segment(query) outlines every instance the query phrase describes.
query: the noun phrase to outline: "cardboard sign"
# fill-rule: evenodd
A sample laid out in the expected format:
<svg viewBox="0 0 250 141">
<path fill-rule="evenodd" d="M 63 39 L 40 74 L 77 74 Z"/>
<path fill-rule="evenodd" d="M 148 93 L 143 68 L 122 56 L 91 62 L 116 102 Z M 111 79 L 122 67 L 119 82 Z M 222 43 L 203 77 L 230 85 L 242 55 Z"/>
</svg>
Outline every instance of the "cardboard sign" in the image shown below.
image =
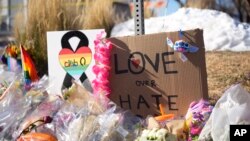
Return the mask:
<svg viewBox="0 0 250 141">
<path fill-rule="evenodd" d="M 208 97 L 207 80 L 205 57 L 205 52 L 203 40 L 203 31 L 198 29 L 194 30 L 184 31 L 182 39 L 190 44 L 199 48 L 199 50 L 195 53 L 184 53 L 188 60 L 183 62 L 180 57 L 180 53 L 172 51 L 174 50 L 168 46 L 165 39 L 168 37 L 174 42 L 180 40 L 177 32 L 163 33 L 130 37 L 111 38 L 110 40 L 114 45 L 112 56 L 112 70 L 110 79 L 111 83 L 111 99 L 117 104 L 123 108 L 132 110 L 135 114 L 143 116 L 152 115 L 159 115 L 159 105 L 160 103 L 165 105 L 166 113 L 173 113 L 180 116 L 186 114 L 189 104 L 193 101 Z"/>
<path fill-rule="evenodd" d="M 93 58 L 94 52 L 94 39 L 97 37 L 95 36 L 104 30 L 99 29 L 97 30 L 92 30 L 70 31 L 61 31 L 47 32 L 48 61 L 49 75 L 52 83 L 56 84 L 50 91 L 56 94 L 61 94 L 61 90 L 66 87 L 70 87 L 72 83 L 71 82 L 72 79 L 81 81 L 82 83 L 86 80 L 92 81 L 95 77 L 91 69 L 95 62 Z"/>
</svg>

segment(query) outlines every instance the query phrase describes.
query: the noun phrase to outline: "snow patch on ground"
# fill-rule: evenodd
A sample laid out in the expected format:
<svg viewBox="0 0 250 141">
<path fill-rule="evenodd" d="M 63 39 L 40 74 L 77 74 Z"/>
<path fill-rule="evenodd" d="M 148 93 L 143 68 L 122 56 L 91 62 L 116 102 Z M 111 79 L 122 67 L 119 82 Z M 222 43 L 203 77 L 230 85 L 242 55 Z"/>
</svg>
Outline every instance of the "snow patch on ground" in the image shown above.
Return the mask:
<svg viewBox="0 0 250 141">
<path fill-rule="evenodd" d="M 214 10 L 204 10 L 188 8 L 181 8 L 176 12 L 168 16 L 162 17 L 156 17 L 150 18 L 145 20 L 145 30 L 146 34 L 171 31 L 186 30 L 190 29 L 199 28 L 204 30 L 204 39 L 206 51 L 250 51 L 250 25 L 246 23 L 241 23 L 235 20 L 225 13 Z M 134 20 L 132 19 L 123 23 L 122 23 L 115 26 L 112 31 L 111 36 L 121 36 L 134 35 Z"/>
</svg>

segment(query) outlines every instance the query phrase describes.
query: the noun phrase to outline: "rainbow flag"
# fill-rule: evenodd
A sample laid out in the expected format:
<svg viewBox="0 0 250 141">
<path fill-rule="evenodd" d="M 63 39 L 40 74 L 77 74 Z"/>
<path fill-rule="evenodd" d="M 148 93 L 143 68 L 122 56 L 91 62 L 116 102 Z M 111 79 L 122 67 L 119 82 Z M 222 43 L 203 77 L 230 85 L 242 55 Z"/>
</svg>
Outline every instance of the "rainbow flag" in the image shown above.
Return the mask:
<svg viewBox="0 0 250 141">
<path fill-rule="evenodd" d="M 25 83 L 26 85 L 30 85 L 31 83 L 39 80 L 35 66 L 29 54 L 28 55 L 28 51 L 27 53 L 21 44 L 20 48 L 21 52 L 22 64 L 22 66 L 24 74 Z"/>
<path fill-rule="evenodd" d="M 10 45 L 6 46 L 4 53 L 1 59 L 2 59 L 2 62 L 8 66 L 8 71 L 18 72 L 21 71 L 21 60 L 17 57 L 21 54 L 19 54 L 19 50 L 18 47 L 17 47 L 14 45 Z"/>
</svg>

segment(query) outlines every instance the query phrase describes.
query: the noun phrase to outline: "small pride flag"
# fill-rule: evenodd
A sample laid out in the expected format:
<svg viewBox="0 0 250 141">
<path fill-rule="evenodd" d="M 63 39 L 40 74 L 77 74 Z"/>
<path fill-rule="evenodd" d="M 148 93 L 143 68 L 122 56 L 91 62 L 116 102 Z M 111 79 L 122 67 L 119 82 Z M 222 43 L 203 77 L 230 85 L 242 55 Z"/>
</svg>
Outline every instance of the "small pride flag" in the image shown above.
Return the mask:
<svg viewBox="0 0 250 141">
<path fill-rule="evenodd" d="M 10 45 L 6 46 L 4 53 L 2 56 L 1 61 L 2 59 L 2 62 L 8 66 L 8 71 L 17 72 L 21 71 L 21 61 L 18 56 L 19 56 L 20 52 L 19 54 L 19 48 L 14 45 Z"/>
<path fill-rule="evenodd" d="M 26 85 L 30 85 L 33 82 L 38 81 L 39 77 L 38 77 L 36 69 L 34 64 L 31 58 L 27 52 L 25 50 L 21 44 L 20 46 L 21 54 L 22 62 L 22 66 L 24 74 L 25 83 Z"/>
</svg>

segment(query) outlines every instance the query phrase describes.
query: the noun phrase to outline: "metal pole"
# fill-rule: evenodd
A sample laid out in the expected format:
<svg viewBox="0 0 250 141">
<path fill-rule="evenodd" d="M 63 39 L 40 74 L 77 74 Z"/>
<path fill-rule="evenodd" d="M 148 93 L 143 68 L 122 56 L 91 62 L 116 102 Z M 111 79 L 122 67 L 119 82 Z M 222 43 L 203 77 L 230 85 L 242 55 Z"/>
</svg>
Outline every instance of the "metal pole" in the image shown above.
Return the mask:
<svg viewBox="0 0 250 141">
<path fill-rule="evenodd" d="M 134 10 L 135 16 L 134 15 L 135 19 L 134 17 L 135 29 L 135 35 L 143 35 L 145 33 L 144 26 L 144 0 L 133 0 L 134 4 Z"/>
<path fill-rule="evenodd" d="M 11 0 L 8 0 L 8 23 L 9 21 L 8 26 L 8 30 L 10 33 L 11 29 Z"/>
</svg>

